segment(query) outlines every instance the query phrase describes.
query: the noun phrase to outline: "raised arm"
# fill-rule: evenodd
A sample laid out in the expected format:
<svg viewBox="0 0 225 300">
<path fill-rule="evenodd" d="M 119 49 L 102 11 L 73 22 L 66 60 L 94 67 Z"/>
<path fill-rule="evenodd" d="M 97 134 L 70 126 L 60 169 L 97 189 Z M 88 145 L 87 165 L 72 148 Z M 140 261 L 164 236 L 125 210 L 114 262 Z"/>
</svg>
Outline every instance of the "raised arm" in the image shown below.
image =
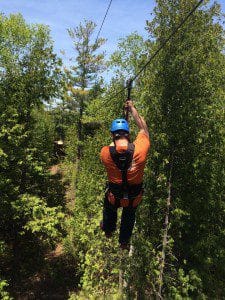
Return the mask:
<svg viewBox="0 0 225 300">
<path fill-rule="evenodd" d="M 125 107 L 128 108 L 128 109 L 132 115 L 136 124 L 141 132 L 144 132 L 148 137 L 149 135 L 149 133 L 147 125 L 145 121 L 138 113 L 138 112 L 134 106 L 132 101 L 130 100 L 129 99 L 126 103 Z"/>
</svg>

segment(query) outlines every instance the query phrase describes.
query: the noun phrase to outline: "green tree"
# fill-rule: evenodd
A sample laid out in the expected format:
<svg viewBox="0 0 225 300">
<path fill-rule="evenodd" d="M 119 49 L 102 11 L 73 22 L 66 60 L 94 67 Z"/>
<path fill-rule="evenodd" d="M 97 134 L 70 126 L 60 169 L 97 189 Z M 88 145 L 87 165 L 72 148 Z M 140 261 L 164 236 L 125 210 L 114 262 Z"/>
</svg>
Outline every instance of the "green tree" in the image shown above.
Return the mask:
<svg viewBox="0 0 225 300">
<path fill-rule="evenodd" d="M 50 245 L 56 241 L 56 232 L 60 230 L 59 224 L 63 217 L 60 212 L 63 201 L 62 196 L 56 194 L 48 169 L 51 163 L 54 128 L 51 117 L 43 110 L 43 105 L 52 98 L 57 96 L 61 79 L 61 62 L 53 52 L 53 45 L 49 35 L 49 28 L 42 25 L 28 25 L 21 15 L 11 15 L 7 17 L 1 13 L 0 18 L 0 32 L 1 36 L 0 47 L 0 147 L 0 160 L 1 164 L 0 181 L 1 198 L 0 207 L 0 239 L 4 245 L 6 254 L 0 258 L 1 266 L 5 266 L 5 273 L 3 277 L 12 275 L 10 282 L 14 282 L 35 271 L 38 266 L 35 262 L 41 261 L 44 248 Z M 49 217 L 52 221 L 47 225 Z M 52 198 L 53 193 L 57 198 Z"/>
<path fill-rule="evenodd" d="M 76 60 L 76 65 L 71 68 L 72 73 L 70 79 L 69 85 L 69 89 L 77 104 L 78 112 L 78 132 L 78 144 L 77 153 L 78 161 L 81 157 L 81 153 L 83 138 L 83 132 L 82 119 L 85 107 L 85 104 L 88 100 L 88 93 L 87 89 L 91 87 L 95 83 L 98 76 L 100 72 L 104 70 L 104 54 L 97 51 L 106 41 L 102 38 L 97 39 L 94 43 L 91 40 L 93 34 L 96 27 L 95 23 L 91 21 L 84 21 L 84 24 L 80 23 L 76 28 L 72 29 L 73 28 L 68 29 L 69 35 L 72 39 L 76 55 L 75 62 Z"/>
<path fill-rule="evenodd" d="M 171 202 L 167 238 L 167 244 L 164 249 L 165 259 L 163 260 L 163 252 L 157 254 L 159 259 L 159 277 L 155 276 L 155 287 L 160 296 L 175 297 L 203 297 L 202 293 L 211 298 L 220 297 L 223 289 L 221 268 L 217 261 L 224 261 L 223 252 L 218 256 L 217 250 L 224 247 L 221 235 L 224 227 L 223 196 L 220 190 L 224 188 L 224 173 L 220 167 L 223 163 L 224 137 L 222 102 L 224 98 L 224 58 L 223 51 L 224 47 L 223 30 L 217 17 L 221 17 L 218 4 L 196 11 L 163 50 L 154 64 L 155 70 L 151 67 L 142 78 L 145 87 L 142 95 L 146 94 L 146 90 L 151 90 L 151 103 L 149 103 L 149 120 L 152 124 L 152 155 L 148 166 L 149 170 L 146 190 L 149 195 L 149 210 L 146 233 L 156 250 L 162 243 L 165 229 L 161 229 L 165 220 L 166 208 L 165 201 L 168 197 L 169 189 Z M 157 38 L 156 47 L 169 36 L 172 31 L 198 1 L 158 1 L 155 11 L 155 17 L 152 22 L 148 22 L 149 33 Z M 148 79 L 151 75 L 153 82 Z M 214 270 L 213 275 L 211 270 L 212 266 Z"/>
<path fill-rule="evenodd" d="M 86 142 L 86 135 L 92 135 L 96 128 L 100 125 L 95 122 L 91 122 L 85 115 L 86 106 L 102 91 L 102 79 L 98 76 L 104 69 L 104 53 L 99 53 L 99 48 L 104 44 L 105 40 L 101 38 L 92 42 L 94 32 L 96 25 L 91 21 L 84 21 L 84 23 L 80 23 L 77 27 L 68 29 L 68 32 L 73 42 L 75 53 L 75 65 L 68 69 L 66 69 L 65 88 L 65 92 L 62 104 L 63 104 L 65 113 L 64 125 L 69 120 L 66 130 L 66 152 L 67 154 L 65 162 L 65 179 L 68 183 L 68 202 L 74 203 L 75 192 L 77 191 L 77 184 L 79 175 L 81 155 L 83 146 Z"/>
</svg>

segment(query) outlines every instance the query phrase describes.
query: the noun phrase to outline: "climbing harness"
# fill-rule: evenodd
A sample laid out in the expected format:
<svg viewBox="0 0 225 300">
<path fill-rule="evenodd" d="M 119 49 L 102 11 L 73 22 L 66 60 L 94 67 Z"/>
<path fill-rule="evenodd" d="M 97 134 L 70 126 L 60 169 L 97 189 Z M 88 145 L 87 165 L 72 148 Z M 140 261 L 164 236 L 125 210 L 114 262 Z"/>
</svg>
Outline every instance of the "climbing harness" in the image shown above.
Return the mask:
<svg viewBox="0 0 225 300">
<path fill-rule="evenodd" d="M 121 185 L 112 183 L 109 183 L 108 188 L 106 194 L 108 200 L 113 206 L 118 207 L 131 207 L 135 208 L 139 205 L 142 200 L 143 192 L 142 184 L 128 186 L 128 194 L 127 198 L 123 196 L 122 187 Z"/>
<path fill-rule="evenodd" d="M 128 143 L 128 147 L 127 150 L 121 153 L 117 151 L 115 146 L 110 146 L 109 151 L 110 149 L 110 154 L 113 161 L 117 167 L 121 172 L 122 180 L 122 184 L 117 184 L 109 182 L 108 187 L 107 195 L 109 202 L 117 207 L 135 207 L 141 202 L 143 193 L 142 184 L 129 185 L 127 177 L 127 173 L 132 164 L 132 161 L 135 147 L 133 143 Z"/>
</svg>

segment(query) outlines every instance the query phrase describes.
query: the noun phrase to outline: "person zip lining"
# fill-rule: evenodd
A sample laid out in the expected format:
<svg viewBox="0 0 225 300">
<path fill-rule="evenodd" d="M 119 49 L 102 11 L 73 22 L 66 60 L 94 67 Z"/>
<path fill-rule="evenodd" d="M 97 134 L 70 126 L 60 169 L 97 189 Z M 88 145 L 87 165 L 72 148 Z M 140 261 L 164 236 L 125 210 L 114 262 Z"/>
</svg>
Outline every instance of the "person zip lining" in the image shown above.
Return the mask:
<svg viewBox="0 0 225 300">
<path fill-rule="evenodd" d="M 131 100 L 127 100 L 125 106 L 126 111 L 131 113 L 135 122 L 139 129 L 138 135 L 133 143 L 130 142 L 130 130 L 128 122 L 124 119 L 116 119 L 112 122 L 110 131 L 112 135 L 113 142 L 108 146 L 104 146 L 101 150 L 100 156 L 106 170 L 108 179 L 107 190 L 105 194 L 103 209 L 103 219 L 100 224 L 101 229 L 105 232 L 105 236 L 109 238 L 116 229 L 117 217 L 117 210 L 120 206 L 123 209 L 122 214 L 119 238 L 120 248 L 129 250 L 130 246 L 130 241 L 135 221 L 135 215 L 137 207 L 142 200 L 143 188 L 143 181 L 144 169 L 146 162 L 148 152 L 150 148 L 150 142 L 148 128 L 145 121 L 138 113 Z"/>
</svg>

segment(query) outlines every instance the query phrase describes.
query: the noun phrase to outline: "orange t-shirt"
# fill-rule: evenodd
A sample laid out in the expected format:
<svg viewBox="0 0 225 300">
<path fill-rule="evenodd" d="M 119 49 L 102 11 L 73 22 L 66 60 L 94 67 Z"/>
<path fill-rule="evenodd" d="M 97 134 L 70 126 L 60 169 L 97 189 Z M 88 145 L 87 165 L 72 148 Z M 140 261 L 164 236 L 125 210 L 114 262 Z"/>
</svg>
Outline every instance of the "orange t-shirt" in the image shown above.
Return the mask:
<svg viewBox="0 0 225 300">
<path fill-rule="evenodd" d="M 133 143 L 135 147 L 132 163 L 130 168 L 129 168 L 127 173 L 128 183 L 132 185 L 133 184 L 138 184 L 142 183 L 144 171 L 145 164 L 147 159 L 147 155 L 150 147 L 150 140 L 148 136 L 143 132 L 139 132 L 137 136 L 137 137 Z M 122 177 L 121 172 L 117 167 L 111 157 L 110 153 L 109 146 L 104 146 L 101 150 L 101 155 L 100 153 L 101 160 L 103 163 L 106 169 L 109 182 L 120 184 L 122 183 Z"/>
</svg>

